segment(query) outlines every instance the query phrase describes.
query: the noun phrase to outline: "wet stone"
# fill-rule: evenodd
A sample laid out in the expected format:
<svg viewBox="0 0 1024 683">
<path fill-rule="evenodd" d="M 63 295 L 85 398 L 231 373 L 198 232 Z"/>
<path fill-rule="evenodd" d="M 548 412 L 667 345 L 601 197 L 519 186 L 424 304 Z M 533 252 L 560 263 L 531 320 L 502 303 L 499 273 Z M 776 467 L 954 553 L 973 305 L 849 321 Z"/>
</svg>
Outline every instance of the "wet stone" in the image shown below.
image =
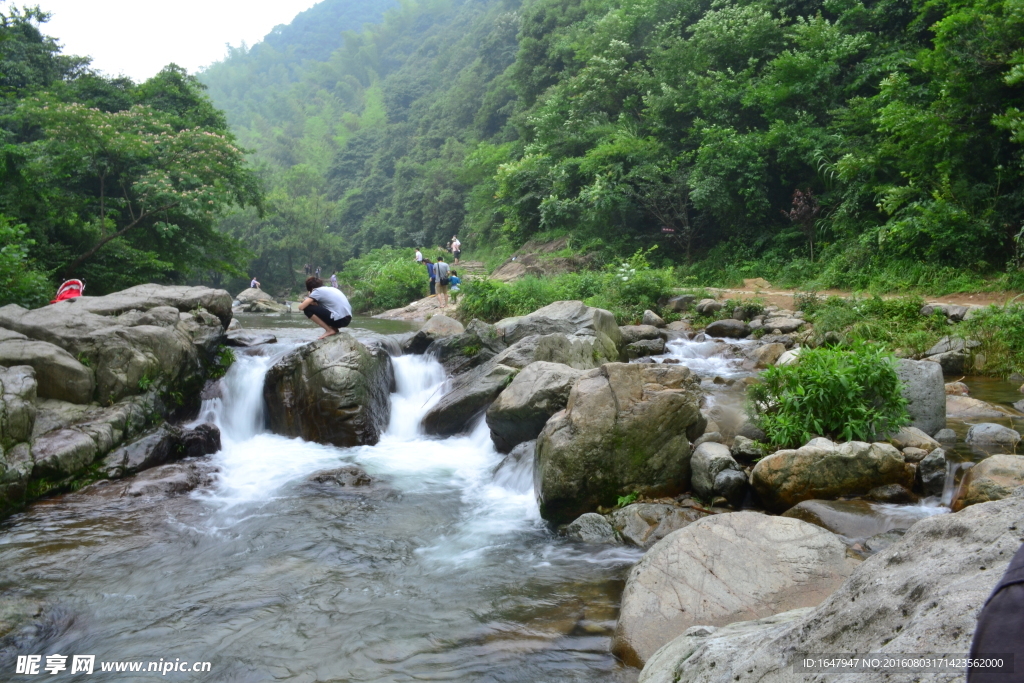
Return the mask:
<svg viewBox="0 0 1024 683">
<path fill-rule="evenodd" d="M 867 551 L 873 554 L 884 550 L 901 539 L 907 531 L 900 529 L 895 529 L 873 536 L 864 541 L 863 545 Z"/>
<path fill-rule="evenodd" d="M 326 484 L 330 483 L 335 484 L 341 487 L 363 487 L 371 485 L 373 482 L 372 478 L 361 469 L 355 466 L 346 466 L 344 467 L 317 473 L 311 476 L 310 480 L 317 483 Z"/>
</svg>

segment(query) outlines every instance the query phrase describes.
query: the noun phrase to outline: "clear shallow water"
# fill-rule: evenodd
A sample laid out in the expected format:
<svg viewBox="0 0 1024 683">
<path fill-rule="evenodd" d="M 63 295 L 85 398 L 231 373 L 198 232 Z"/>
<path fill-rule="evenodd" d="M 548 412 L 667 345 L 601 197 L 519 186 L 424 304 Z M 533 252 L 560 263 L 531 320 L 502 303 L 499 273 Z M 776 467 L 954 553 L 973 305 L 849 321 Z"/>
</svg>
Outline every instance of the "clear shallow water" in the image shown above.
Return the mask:
<svg viewBox="0 0 1024 683">
<path fill-rule="evenodd" d="M 423 438 L 416 428 L 424 411 L 439 398 L 443 372 L 437 363 L 421 357 L 395 358 L 397 385 L 389 431 L 376 446 L 342 450 L 262 433 L 260 388 L 264 371 L 295 342 L 272 346 L 272 356 L 240 356 L 226 378 L 223 398 L 205 402 L 201 417 L 215 420 L 222 428 L 223 450 L 209 459 L 219 468 L 214 485 L 171 499 L 107 498 L 79 493 L 41 502 L 0 526 L 0 598 L 38 603 L 43 615 L 0 643 L 0 679 L 12 671 L 16 654 L 95 654 L 98 661 L 175 659 L 212 661 L 211 675 L 168 673 L 167 680 L 260 681 L 635 681 L 636 671 L 620 667 L 608 652 L 625 572 L 640 554 L 633 550 L 576 545 L 553 535 L 540 520 L 528 478 L 514 464 L 502 469 L 483 425 L 469 435 L 441 440 Z M 309 475 L 346 464 L 359 464 L 378 481 L 368 490 L 313 483 Z M 131 675 L 95 673 L 95 680 L 131 680 Z"/>
</svg>

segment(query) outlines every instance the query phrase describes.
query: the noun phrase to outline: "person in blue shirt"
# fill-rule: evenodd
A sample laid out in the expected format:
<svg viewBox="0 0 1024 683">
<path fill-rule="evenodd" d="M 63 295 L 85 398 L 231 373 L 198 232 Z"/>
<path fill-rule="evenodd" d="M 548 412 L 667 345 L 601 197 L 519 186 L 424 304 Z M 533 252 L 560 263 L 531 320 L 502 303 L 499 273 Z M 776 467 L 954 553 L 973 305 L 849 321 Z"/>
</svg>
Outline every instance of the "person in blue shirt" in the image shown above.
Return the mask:
<svg viewBox="0 0 1024 683">
<path fill-rule="evenodd" d="M 461 282 L 461 278 L 457 275 L 457 271 L 453 270 L 452 269 L 451 274 L 449 281 L 450 287 L 450 291 L 453 292 L 459 291 L 459 286 Z"/>
<path fill-rule="evenodd" d="M 429 284 L 430 296 L 436 296 L 436 285 L 434 263 L 430 260 L 425 258 L 424 261 L 427 269 L 429 280 Z"/>
</svg>

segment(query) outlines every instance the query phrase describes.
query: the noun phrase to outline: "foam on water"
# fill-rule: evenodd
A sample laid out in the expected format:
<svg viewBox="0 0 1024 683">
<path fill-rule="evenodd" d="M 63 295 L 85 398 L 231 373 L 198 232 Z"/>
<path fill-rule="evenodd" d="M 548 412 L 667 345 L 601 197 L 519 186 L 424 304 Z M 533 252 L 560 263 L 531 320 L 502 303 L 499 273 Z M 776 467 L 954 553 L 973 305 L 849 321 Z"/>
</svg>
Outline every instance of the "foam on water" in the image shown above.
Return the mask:
<svg viewBox="0 0 1024 683">
<path fill-rule="evenodd" d="M 441 364 L 428 356 L 402 356 L 393 358 L 397 390 L 391 396 L 391 416 L 388 428 L 377 445 L 344 449 L 271 434 L 264 431 L 262 393 L 265 372 L 293 347 L 282 346 L 269 356 L 241 356 L 223 379 L 223 398 L 205 401 L 201 414 L 222 429 L 223 450 L 214 457 L 220 469 L 214 489 L 196 494 L 223 510 L 241 506 L 258 506 L 275 497 L 290 494 L 287 485 L 302 481 L 315 472 L 354 462 L 372 475 L 407 493 L 458 497 L 463 507 L 460 524 L 421 552 L 427 556 L 458 561 L 471 559 L 495 545 L 503 535 L 537 530 L 543 526 L 532 488 L 532 457 L 515 464 L 513 476 L 494 477 L 504 457 L 494 450 L 488 429 L 482 417 L 469 434 L 445 438 L 425 437 L 421 427 L 422 418 L 447 390 L 448 380 Z M 226 520 L 218 519 L 212 523 L 221 526 Z"/>
</svg>

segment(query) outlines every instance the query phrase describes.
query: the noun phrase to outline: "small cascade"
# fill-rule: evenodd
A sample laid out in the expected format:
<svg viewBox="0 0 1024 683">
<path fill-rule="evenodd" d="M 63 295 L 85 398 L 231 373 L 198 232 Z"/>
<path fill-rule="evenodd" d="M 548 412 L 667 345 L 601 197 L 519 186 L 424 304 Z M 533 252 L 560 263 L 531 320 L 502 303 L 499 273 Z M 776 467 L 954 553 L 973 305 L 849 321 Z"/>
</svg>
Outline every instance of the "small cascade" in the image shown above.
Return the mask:
<svg viewBox="0 0 1024 683">
<path fill-rule="evenodd" d="M 428 410 L 438 401 L 445 392 L 447 382 L 443 367 L 434 358 L 418 355 L 402 356 L 392 357 L 395 376 L 396 390 L 391 399 L 391 417 L 385 438 L 409 441 L 422 436 L 420 425 L 422 419 Z"/>
<path fill-rule="evenodd" d="M 711 377 L 718 376 L 727 377 L 744 374 L 742 367 L 742 359 L 729 357 L 723 353 L 723 342 L 709 340 L 701 341 L 695 341 L 683 339 L 669 341 L 666 347 L 666 353 L 662 356 L 662 360 L 669 358 L 677 360 L 701 377 Z"/>
<path fill-rule="evenodd" d="M 958 491 L 957 474 L 962 471 L 972 467 L 974 463 L 970 462 L 952 462 L 947 460 L 946 464 L 947 468 L 943 491 L 941 498 L 941 504 L 946 507 L 950 507 Z"/>
</svg>

